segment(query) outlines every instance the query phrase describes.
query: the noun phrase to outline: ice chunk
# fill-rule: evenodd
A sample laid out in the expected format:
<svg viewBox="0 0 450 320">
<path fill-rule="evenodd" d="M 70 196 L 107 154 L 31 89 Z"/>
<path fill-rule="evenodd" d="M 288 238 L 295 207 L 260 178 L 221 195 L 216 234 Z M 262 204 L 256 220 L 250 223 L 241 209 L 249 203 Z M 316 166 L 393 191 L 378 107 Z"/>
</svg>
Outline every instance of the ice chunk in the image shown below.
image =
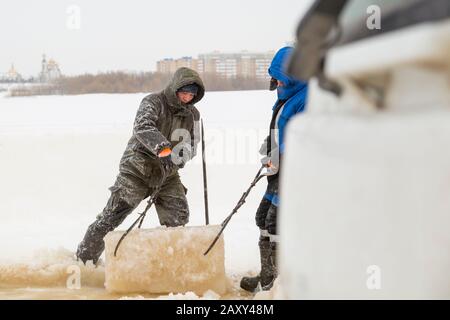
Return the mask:
<svg viewBox="0 0 450 320">
<path fill-rule="evenodd" d="M 109 232 L 105 238 L 106 249 L 105 284 L 107 291 L 121 293 L 127 292 L 146 293 L 186 293 L 190 291 L 200 296 L 210 289 L 220 295 L 225 293 L 227 281 L 225 276 L 224 255 L 224 241 L 222 236 L 207 256 L 202 255 L 220 230 L 220 226 L 192 226 L 171 228 L 161 227 L 150 229 L 135 229 L 128 234 L 119 247 L 116 258 L 113 253 L 123 231 Z"/>
<path fill-rule="evenodd" d="M 17 287 L 23 286 L 30 287 L 63 287 L 72 285 L 71 279 L 79 278 L 81 286 L 98 287 L 103 287 L 104 281 L 104 268 L 100 265 L 96 267 L 90 262 L 86 265 L 75 259 L 75 254 L 67 249 L 60 248 L 49 250 L 39 250 L 31 257 L 16 263 L 0 264 L 0 286 Z"/>
</svg>

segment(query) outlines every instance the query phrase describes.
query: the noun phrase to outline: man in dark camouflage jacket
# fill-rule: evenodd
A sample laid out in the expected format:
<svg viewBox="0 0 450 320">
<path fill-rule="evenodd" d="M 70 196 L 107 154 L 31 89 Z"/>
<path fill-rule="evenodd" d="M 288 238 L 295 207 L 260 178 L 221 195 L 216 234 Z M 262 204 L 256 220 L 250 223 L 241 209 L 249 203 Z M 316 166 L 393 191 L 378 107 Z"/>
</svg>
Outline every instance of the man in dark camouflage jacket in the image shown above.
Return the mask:
<svg viewBox="0 0 450 320">
<path fill-rule="evenodd" d="M 156 211 L 161 225 L 172 227 L 185 225 L 189 219 L 189 211 L 186 195 L 187 190 L 180 181 L 178 169 L 183 167 L 186 162 L 195 156 L 197 145 L 199 141 L 198 122 L 200 115 L 194 104 L 202 99 L 205 91 L 203 83 L 198 74 L 189 68 L 180 68 L 175 73 L 171 81 L 163 91 L 146 96 L 142 101 L 136 115 L 133 132 L 120 162 L 119 173 L 114 184 L 110 189 L 111 195 L 104 210 L 89 227 L 77 250 L 76 257 L 84 262 L 91 260 L 96 264 L 104 248 L 104 236 L 121 224 L 130 213 L 163 182 L 155 202 Z"/>
</svg>

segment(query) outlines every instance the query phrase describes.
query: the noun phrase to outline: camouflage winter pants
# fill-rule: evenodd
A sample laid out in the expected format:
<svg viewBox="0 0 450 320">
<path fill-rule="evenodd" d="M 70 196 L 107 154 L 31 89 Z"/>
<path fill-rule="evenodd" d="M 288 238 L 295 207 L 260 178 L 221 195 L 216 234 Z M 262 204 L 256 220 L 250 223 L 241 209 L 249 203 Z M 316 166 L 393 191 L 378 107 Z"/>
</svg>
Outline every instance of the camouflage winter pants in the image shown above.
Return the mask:
<svg viewBox="0 0 450 320">
<path fill-rule="evenodd" d="M 137 207 L 143 200 L 151 195 L 155 191 L 154 187 L 150 187 L 143 181 L 130 175 L 124 173 L 120 173 L 117 178 L 115 184 L 110 188 L 111 196 L 104 210 L 97 218 L 115 221 L 116 215 L 121 216 L 122 207 L 126 207 L 131 211 L 127 213 L 120 222 L 124 220 L 127 214 Z M 177 172 L 167 178 L 158 194 L 155 205 L 159 220 L 161 225 L 171 227 L 184 225 L 188 222 L 189 216 L 189 211 L 186 196 L 187 189 L 183 185 Z"/>
<path fill-rule="evenodd" d="M 89 227 L 82 242 L 78 245 L 77 256 L 84 261 L 90 260 L 97 261 L 104 249 L 104 243 L 103 239 L 106 234 L 118 227 L 133 210 L 139 205 L 141 201 L 150 196 L 155 191 L 154 187 L 150 187 L 142 180 L 126 173 L 120 173 L 117 177 L 115 184 L 110 189 L 111 195 L 103 211 Z M 189 220 L 189 210 L 186 195 L 187 189 L 183 186 L 177 171 L 167 178 L 158 194 L 155 204 L 160 224 L 169 227 L 181 226 L 187 224 Z"/>
</svg>

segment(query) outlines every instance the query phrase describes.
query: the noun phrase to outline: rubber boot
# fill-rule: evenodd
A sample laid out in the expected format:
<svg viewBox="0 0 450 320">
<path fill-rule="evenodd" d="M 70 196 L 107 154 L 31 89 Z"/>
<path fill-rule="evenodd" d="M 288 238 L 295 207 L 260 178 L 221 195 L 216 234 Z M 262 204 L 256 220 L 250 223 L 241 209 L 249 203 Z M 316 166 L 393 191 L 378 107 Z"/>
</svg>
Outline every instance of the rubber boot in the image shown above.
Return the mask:
<svg viewBox="0 0 450 320">
<path fill-rule="evenodd" d="M 270 255 L 267 261 L 268 264 L 264 270 L 264 272 L 265 273 L 261 272 L 260 277 L 260 281 L 262 290 L 269 290 L 271 289 L 276 278 L 278 274 L 277 267 L 276 254 L 277 256 L 277 246 L 276 242 L 270 242 Z"/>
<path fill-rule="evenodd" d="M 240 284 L 241 288 L 247 291 L 251 292 L 255 292 L 261 283 L 262 286 L 263 282 L 266 286 L 271 281 L 270 277 L 270 273 L 272 269 L 270 266 L 272 265 L 271 258 L 271 251 L 269 237 L 260 237 L 259 244 L 260 255 L 261 265 L 261 271 L 258 276 L 252 277 L 242 277 Z"/>
</svg>

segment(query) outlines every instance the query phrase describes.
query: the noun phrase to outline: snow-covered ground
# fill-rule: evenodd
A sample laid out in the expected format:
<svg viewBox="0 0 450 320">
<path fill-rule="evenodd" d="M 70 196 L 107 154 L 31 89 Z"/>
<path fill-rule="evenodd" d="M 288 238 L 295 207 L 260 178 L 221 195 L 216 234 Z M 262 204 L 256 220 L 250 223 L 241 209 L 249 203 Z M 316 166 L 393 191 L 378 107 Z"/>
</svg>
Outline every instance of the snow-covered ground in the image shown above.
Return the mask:
<svg viewBox="0 0 450 320">
<path fill-rule="evenodd" d="M 132 123 L 139 104 L 145 94 L 96 94 L 73 96 L 53 96 L 9 98 L 0 95 L 0 267 L 3 273 L 0 278 L 5 283 L 0 283 L 0 298 L 11 296 L 52 298 L 52 293 L 31 289 L 1 289 L 14 283 L 6 274 L 12 279 L 23 271 L 44 266 L 47 273 L 75 250 L 87 227 L 104 207 L 109 196 L 108 187 L 112 185 L 118 172 L 118 163 L 132 130 Z M 259 167 L 258 149 L 267 132 L 273 102 L 275 98 L 273 93 L 268 91 L 242 91 L 238 92 L 208 92 L 198 106 L 204 120 L 207 148 L 210 219 L 212 224 L 219 224 L 231 211 L 242 194 L 249 185 Z M 225 232 L 226 272 L 235 285 L 242 274 L 257 273 L 259 256 L 257 246 L 258 230 L 254 223 L 254 215 L 265 188 L 264 180 L 257 185 L 248 198 L 246 203 L 232 219 Z M 199 155 L 181 171 L 182 180 L 188 189 L 188 198 L 191 212 L 190 225 L 204 225 L 201 157 Z M 159 225 L 153 208 L 143 226 L 148 228 Z M 126 229 L 141 211 L 145 203 L 121 225 L 120 229 Z M 89 297 L 104 297 L 104 291 L 97 289 L 83 295 Z M 40 286 L 31 279 L 23 283 L 24 287 Z M 53 294 L 59 297 L 68 294 L 63 288 Z M 35 255 L 40 248 L 48 251 L 46 255 Z M 79 298 L 74 292 L 70 297 Z M 19 261 L 20 265 L 10 264 Z"/>
</svg>

